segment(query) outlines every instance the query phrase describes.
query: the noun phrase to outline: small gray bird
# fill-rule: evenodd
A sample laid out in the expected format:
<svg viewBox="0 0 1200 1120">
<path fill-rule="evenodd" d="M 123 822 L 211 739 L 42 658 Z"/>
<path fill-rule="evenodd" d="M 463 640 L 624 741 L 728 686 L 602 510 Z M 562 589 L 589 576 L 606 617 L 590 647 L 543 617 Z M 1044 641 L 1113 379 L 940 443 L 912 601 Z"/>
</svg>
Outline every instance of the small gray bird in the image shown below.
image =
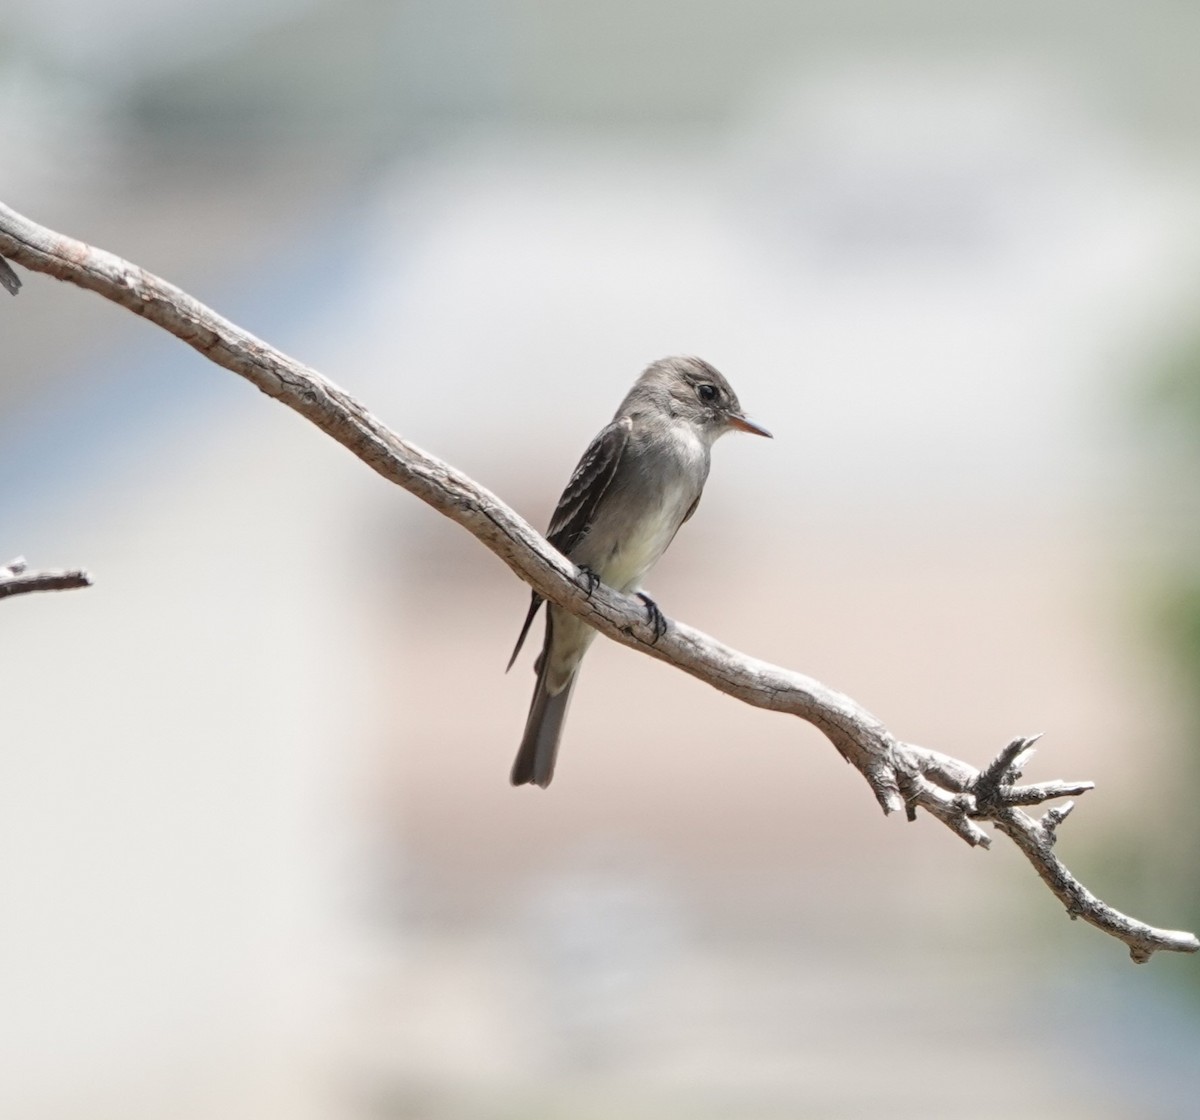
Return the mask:
<svg viewBox="0 0 1200 1120">
<path fill-rule="evenodd" d="M 644 576 L 663 554 L 681 525 L 695 513 L 709 471 L 711 446 L 721 435 L 734 429 L 770 437 L 770 432 L 746 417 L 732 388 L 717 370 L 697 357 L 668 357 L 651 364 L 639 377 L 612 419 L 587 448 L 557 505 L 546 538 L 593 580 L 625 593 L 637 591 Z M 511 784 L 550 785 L 561 733 L 578 666 L 597 631 L 575 616 L 549 604 L 543 648 L 535 666 L 537 679 L 524 734 L 511 774 Z M 521 649 L 542 599 L 536 591 L 509 663 L 510 669 Z M 659 634 L 666 623 L 654 602 L 638 591 Z"/>
</svg>

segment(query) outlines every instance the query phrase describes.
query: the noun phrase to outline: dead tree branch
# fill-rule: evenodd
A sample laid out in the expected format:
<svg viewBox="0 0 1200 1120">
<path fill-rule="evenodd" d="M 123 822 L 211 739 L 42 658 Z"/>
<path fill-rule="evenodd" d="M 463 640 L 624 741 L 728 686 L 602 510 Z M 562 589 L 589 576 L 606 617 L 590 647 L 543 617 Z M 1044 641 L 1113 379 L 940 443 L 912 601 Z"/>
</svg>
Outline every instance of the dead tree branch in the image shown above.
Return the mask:
<svg viewBox="0 0 1200 1120">
<path fill-rule="evenodd" d="M 399 437 L 356 400 L 319 374 L 226 320 L 178 288 L 115 255 L 53 232 L 0 205 L 0 254 L 18 264 L 93 291 L 151 321 L 309 420 L 372 468 L 468 530 L 543 597 L 586 620 L 609 638 L 666 662 L 751 705 L 795 715 L 817 727 L 862 774 L 886 814 L 904 810 L 911 820 L 923 808 L 967 843 L 986 847 L 991 841 L 979 822 L 989 820 L 1015 843 L 1068 912 L 1127 944 L 1134 961 L 1145 961 L 1156 951 L 1196 952 L 1200 943 L 1192 933 L 1153 928 L 1119 913 L 1096 898 L 1075 880 L 1051 852 L 1055 831 L 1070 807 L 1050 811 L 1036 822 L 1016 807 L 1089 791 L 1089 782 L 1018 785 L 1018 766 L 1033 740 L 1017 738 L 983 771 L 950 756 L 898 740 L 858 703 L 804 675 L 749 657 L 684 624 L 671 621 L 664 635 L 657 636 L 639 599 L 617 593 L 600 584 L 592 591 L 579 571 L 502 501 L 459 471 Z"/>
<path fill-rule="evenodd" d="M 25 559 L 18 557 L 0 569 L 0 599 L 32 592 L 66 590 L 91 586 L 91 577 L 83 570 L 51 571 L 28 571 Z"/>
</svg>

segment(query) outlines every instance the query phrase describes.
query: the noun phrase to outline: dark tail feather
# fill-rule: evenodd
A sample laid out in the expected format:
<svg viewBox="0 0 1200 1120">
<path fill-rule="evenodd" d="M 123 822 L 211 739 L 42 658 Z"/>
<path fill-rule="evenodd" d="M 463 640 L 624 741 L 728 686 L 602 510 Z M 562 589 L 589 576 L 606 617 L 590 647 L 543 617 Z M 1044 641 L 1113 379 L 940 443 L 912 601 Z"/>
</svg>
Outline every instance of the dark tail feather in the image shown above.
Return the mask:
<svg viewBox="0 0 1200 1120">
<path fill-rule="evenodd" d="M 577 674 L 572 676 L 564 689 L 556 695 L 549 695 L 544 686 L 545 675 L 543 658 L 522 741 L 513 766 L 510 780 L 513 785 L 534 784 L 544 788 L 549 785 L 553 776 L 556 758 L 564 720 Z"/>
<path fill-rule="evenodd" d="M 506 673 L 510 670 L 523 645 L 536 614 L 543 600 L 537 592 L 533 592 L 531 604 L 510 659 L 506 667 Z"/>
</svg>

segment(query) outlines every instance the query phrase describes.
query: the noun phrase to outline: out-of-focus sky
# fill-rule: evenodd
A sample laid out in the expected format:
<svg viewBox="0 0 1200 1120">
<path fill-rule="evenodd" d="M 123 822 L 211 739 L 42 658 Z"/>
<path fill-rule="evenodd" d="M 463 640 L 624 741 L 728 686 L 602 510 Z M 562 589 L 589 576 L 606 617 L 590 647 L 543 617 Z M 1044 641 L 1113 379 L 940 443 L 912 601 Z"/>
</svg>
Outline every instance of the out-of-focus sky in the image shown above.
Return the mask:
<svg viewBox="0 0 1200 1120">
<path fill-rule="evenodd" d="M 1063 855 L 1103 897 L 1161 925 L 1195 914 L 1191 808 L 1163 792 L 1185 721 L 1142 609 L 1189 479 L 1158 487 L 1137 413 L 1165 346 L 1195 322 L 1200 14 L 1169 4 L 340 2 L 154 5 L 137 0 L 11 3 L 0 26 L 0 198 L 33 218 L 138 261 L 345 385 L 402 434 L 466 470 L 542 525 L 576 458 L 648 360 L 693 351 L 719 366 L 775 441 L 723 440 L 702 506 L 648 584 L 666 612 L 856 696 L 903 737 L 981 762 L 1014 733 L 1047 731 L 1036 774 L 1100 781 L 1063 832 Z M 555 784 L 545 793 L 506 786 L 533 674 L 500 672 L 524 610 L 524 589 L 477 545 L 266 400 L 124 312 L 30 275 L 19 299 L 0 302 L 0 550 L 96 570 L 95 589 L 4 605 L 9 701 L 0 724 L 0 1043 L 0 1111 L 31 1117 L 290 1117 L 963 1115 L 942 1089 L 1021 1070 L 1021 1099 L 970 1097 L 972 1115 L 1186 1117 L 1196 1094 L 1197 1013 L 1182 993 L 1196 962 L 1164 959 L 1134 971 L 1117 946 L 1061 920 L 1055 903 L 1011 852 L 969 853 L 932 825 L 880 820 L 865 787 L 816 733 L 741 707 L 658 665 L 598 642 L 584 667 Z"/>
</svg>

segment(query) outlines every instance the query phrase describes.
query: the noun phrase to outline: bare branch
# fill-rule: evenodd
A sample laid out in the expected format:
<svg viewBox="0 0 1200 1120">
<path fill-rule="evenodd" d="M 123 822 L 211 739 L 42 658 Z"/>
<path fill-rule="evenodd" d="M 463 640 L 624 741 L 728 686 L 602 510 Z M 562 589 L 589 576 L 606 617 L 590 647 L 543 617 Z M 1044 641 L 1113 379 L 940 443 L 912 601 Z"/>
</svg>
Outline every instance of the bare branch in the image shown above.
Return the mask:
<svg viewBox="0 0 1200 1120">
<path fill-rule="evenodd" d="M 1051 809 L 1038 821 L 1020 810 L 1013 808 L 999 810 L 993 818 L 998 829 L 1013 840 L 1049 888 L 1064 905 L 1071 919 L 1081 918 L 1102 931 L 1122 941 L 1128 946 L 1131 958 L 1137 963 L 1145 963 L 1158 950 L 1196 952 L 1200 946 L 1191 932 L 1158 929 L 1123 914 L 1099 899 L 1075 879 L 1051 850 L 1056 840 L 1055 830 L 1073 807 L 1073 802 L 1058 809 Z"/>
<path fill-rule="evenodd" d="M 0 599 L 33 592 L 75 589 L 90 586 L 92 582 L 91 577 L 84 570 L 48 571 L 28 571 L 25 560 L 19 557 L 0 569 Z"/>
<path fill-rule="evenodd" d="M 1128 944 L 1134 960 L 1146 960 L 1156 950 L 1197 952 L 1200 942 L 1189 933 L 1154 929 L 1118 913 L 1085 890 L 1052 854 L 1054 830 L 1066 814 L 1063 809 L 1035 822 L 1017 807 L 1091 789 L 1087 782 L 1016 786 L 1018 765 L 1033 739 L 1016 739 L 982 772 L 953 757 L 900 741 L 859 704 L 807 676 L 749 657 L 684 624 L 670 621 L 664 634 L 655 633 L 640 600 L 599 585 L 591 590 L 585 577 L 509 507 L 465 475 L 396 435 L 358 402 L 321 375 L 232 324 L 174 286 L 119 257 L 47 230 L 0 204 L 0 253 L 21 265 L 93 291 L 151 321 L 309 420 L 372 468 L 468 530 L 542 596 L 583 619 L 610 638 L 677 667 L 725 693 L 754 706 L 795 715 L 817 727 L 863 776 L 885 812 L 926 810 L 969 844 L 987 847 L 991 839 L 978 822 L 990 820 L 1015 843 L 1069 912 Z"/>
</svg>

